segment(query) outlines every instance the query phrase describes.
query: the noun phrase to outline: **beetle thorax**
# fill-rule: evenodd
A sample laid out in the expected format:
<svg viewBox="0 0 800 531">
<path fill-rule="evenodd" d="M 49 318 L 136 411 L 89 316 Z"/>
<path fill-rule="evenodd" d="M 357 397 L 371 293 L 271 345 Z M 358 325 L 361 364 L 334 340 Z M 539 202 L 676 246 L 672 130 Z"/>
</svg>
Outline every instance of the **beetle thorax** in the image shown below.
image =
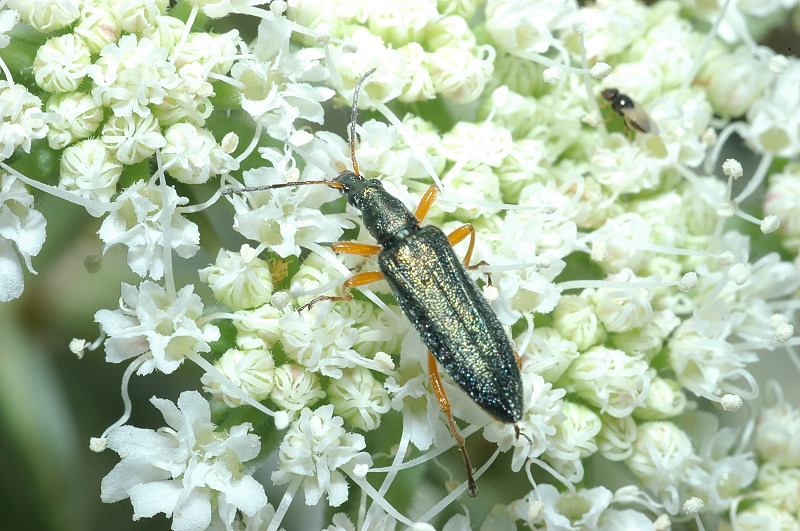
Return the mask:
<svg viewBox="0 0 800 531">
<path fill-rule="evenodd" d="M 346 187 L 341 192 L 346 195 L 349 203 L 360 210 L 365 227 L 378 242 L 382 244 L 403 232 L 413 229 L 419 225 L 419 220 L 406 208 L 402 202 L 385 190 L 381 182 L 376 179 L 363 179 L 351 172 L 341 172 L 335 179 Z"/>
</svg>

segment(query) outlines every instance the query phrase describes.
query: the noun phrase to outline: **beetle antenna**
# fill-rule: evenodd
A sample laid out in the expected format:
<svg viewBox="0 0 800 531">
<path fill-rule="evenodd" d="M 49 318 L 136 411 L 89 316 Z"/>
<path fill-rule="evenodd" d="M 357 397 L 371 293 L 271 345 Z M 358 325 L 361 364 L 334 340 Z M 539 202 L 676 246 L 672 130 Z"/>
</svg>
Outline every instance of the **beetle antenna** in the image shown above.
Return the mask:
<svg viewBox="0 0 800 531">
<path fill-rule="evenodd" d="M 350 139 L 351 155 L 353 167 L 353 170 L 356 176 L 361 177 L 358 168 L 355 152 L 355 130 L 358 112 L 357 104 L 360 87 L 368 76 L 375 72 L 376 68 L 372 68 L 361 77 L 355 86 L 353 98 L 350 133 Z"/>
</svg>

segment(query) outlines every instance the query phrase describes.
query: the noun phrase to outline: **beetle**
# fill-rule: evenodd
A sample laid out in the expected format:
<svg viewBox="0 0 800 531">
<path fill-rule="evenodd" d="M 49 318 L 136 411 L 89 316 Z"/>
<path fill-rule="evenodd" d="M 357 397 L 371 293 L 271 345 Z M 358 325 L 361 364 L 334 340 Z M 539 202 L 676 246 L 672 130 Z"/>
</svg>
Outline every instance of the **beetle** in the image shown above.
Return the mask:
<svg viewBox="0 0 800 531">
<path fill-rule="evenodd" d="M 317 296 L 298 310 L 304 310 L 323 300 L 348 301 L 354 298 L 348 289 L 381 280 L 387 281 L 400 307 L 415 328 L 428 349 L 428 368 L 431 385 L 465 463 L 470 497 L 477 497 L 477 490 L 464 440 L 459 433 L 450 410 L 451 406 L 438 373 L 437 361 L 462 390 L 468 394 L 482 409 L 498 420 L 514 425 L 517 438 L 520 434 L 518 424 L 523 412 L 523 393 L 520 369 L 521 361 L 498 319 L 468 271 L 478 267 L 469 265 L 475 242 L 475 231 L 472 225 L 465 224 L 447 235 L 437 226 L 421 224 L 440 190 L 435 184 L 427 189 L 414 213 L 407 209 L 400 200 L 386 191 L 379 179 L 366 179 L 359 174 L 355 153 L 355 132 L 358 92 L 365 79 L 374 72 L 374 68 L 362 76 L 355 87 L 350 128 L 350 147 L 353 169 L 340 172 L 333 180 L 303 181 L 227 190 L 223 193 L 245 192 L 315 184 L 328 186 L 341 192 L 350 204 L 361 211 L 364 225 L 377 243 L 337 242 L 332 245 L 332 251 L 369 257 L 376 255 L 380 271 L 361 271 L 343 282 L 339 296 Z M 462 264 L 452 247 L 467 237 L 471 238 Z"/>
<path fill-rule="evenodd" d="M 613 110 L 617 112 L 624 120 L 627 126 L 634 130 L 655 135 L 659 134 L 659 130 L 657 126 L 643 107 L 627 95 L 622 93 L 617 88 L 608 88 L 601 92 L 602 97 L 609 102 Z"/>
</svg>

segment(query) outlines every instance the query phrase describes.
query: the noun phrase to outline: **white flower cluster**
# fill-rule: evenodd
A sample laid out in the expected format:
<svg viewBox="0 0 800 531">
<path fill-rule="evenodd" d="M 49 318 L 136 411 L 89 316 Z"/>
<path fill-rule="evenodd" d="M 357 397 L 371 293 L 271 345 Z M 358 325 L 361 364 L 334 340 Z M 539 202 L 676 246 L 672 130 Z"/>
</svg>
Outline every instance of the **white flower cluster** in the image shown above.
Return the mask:
<svg viewBox="0 0 800 531">
<path fill-rule="evenodd" d="M 156 432 L 125 425 L 129 412 L 99 440 L 122 458 L 102 483 L 102 501 L 132 500 L 135 519 L 165 513 L 176 529 L 278 529 L 301 489 L 306 504 L 343 507 L 327 529 L 469 529 L 663 529 L 688 519 L 717 528 L 778 529 L 799 518 L 798 409 L 779 394 L 758 412 L 763 380 L 750 369 L 798 348 L 794 334 L 800 279 L 800 113 L 800 62 L 755 44 L 754 35 L 770 28 L 797 1 L 691 4 L 602 0 L 588 7 L 560 0 L 392 0 L 190 1 L 171 7 L 166 0 L 80 2 L 40 0 L 8 3 L 18 11 L 0 11 L 0 33 L 20 19 L 43 38 L 30 58 L 31 88 L 6 80 L 0 84 L 0 158 L 15 163 L 38 146 L 54 155 L 52 186 L 5 165 L 0 192 L 0 301 L 21 296 L 24 272 L 44 244 L 44 222 L 24 184 L 82 205 L 100 221 L 104 255 L 119 243 L 139 284 L 122 283 L 118 308 L 96 311 L 108 362 L 130 362 L 122 393 L 132 372 L 173 374 L 187 359 L 203 369 L 202 389 L 214 398 L 214 412 L 249 421 L 221 431 L 212 423 L 211 406 L 198 392 L 183 392 L 177 403 L 152 398 L 170 426 Z M 336 300 L 345 277 L 378 268 L 367 247 L 329 247 L 341 239 L 374 245 L 367 222 L 329 181 L 357 162 L 360 175 L 377 180 L 412 211 L 432 183 L 441 193 L 424 220 L 451 232 L 470 222 L 477 236 L 472 255 L 476 279 L 519 353 L 524 409 L 516 426 L 494 420 L 443 374 L 453 416 L 472 451 L 478 484 L 502 482 L 490 515 L 452 505 L 465 487 L 449 427 L 427 373 L 426 350 L 383 283 L 355 284 L 353 300 Z M 359 94 L 361 107 L 372 112 L 355 131 L 353 160 L 343 128 L 357 81 L 373 67 Z M 284 488 L 281 502 L 268 504 L 264 489 L 251 474 L 271 453 L 277 462 L 272 473 L 255 476 Z M 205 31 L 232 13 L 255 22 L 247 31 Z M 721 160 L 733 133 L 745 140 L 747 156 Z M 201 244 L 214 264 L 177 269 L 172 260 L 202 256 Z M 212 233 L 226 222 L 242 237 L 225 249 L 232 231 Z M 446 451 L 445 474 L 429 463 Z M 624 99 L 610 98 L 602 91 L 615 87 Z M 72 350 L 82 353 L 88 342 L 75 340 Z M 752 205 L 764 190 L 763 210 Z"/>
</svg>

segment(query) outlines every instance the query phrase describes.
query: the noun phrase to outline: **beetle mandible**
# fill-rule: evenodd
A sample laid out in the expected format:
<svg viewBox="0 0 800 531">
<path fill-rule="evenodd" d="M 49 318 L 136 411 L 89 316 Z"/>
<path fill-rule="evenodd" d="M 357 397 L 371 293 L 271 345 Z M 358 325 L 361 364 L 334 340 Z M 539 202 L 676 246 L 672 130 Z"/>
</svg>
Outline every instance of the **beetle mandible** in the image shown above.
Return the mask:
<svg viewBox="0 0 800 531">
<path fill-rule="evenodd" d="M 354 299 L 348 289 L 380 280 L 387 281 L 399 305 L 418 333 L 428 349 L 428 369 L 432 387 L 464 459 L 470 496 L 477 497 L 477 490 L 464 440 L 459 433 L 450 410 L 451 406 L 438 373 L 437 360 L 460 388 L 484 410 L 498 420 L 514 425 L 517 438 L 521 434 L 517 424 L 523 414 L 523 391 L 520 371 L 521 361 L 493 310 L 466 270 L 478 267 L 469 265 L 475 242 L 475 229 L 468 223 L 447 235 L 436 226 L 421 224 L 440 190 L 435 184 L 428 188 L 413 215 L 396 197 L 386 191 L 379 179 L 365 179 L 359 173 L 355 153 L 355 132 L 358 92 L 365 79 L 374 72 L 374 68 L 363 75 L 355 86 L 350 127 L 350 143 L 353 171 L 342 171 L 332 180 L 290 182 L 267 186 L 225 190 L 225 194 L 316 184 L 325 185 L 340 191 L 350 204 L 361 211 L 363 223 L 379 245 L 356 242 L 337 242 L 332 245 L 334 252 L 377 257 L 380 271 L 359 272 L 343 282 L 340 296 L 317 296 L 298 310 L 306 309 L 323 300 L 346 301 Z M 466 239 L 471 239 L 462 265 L 451 247 Z"/>
</svg>

